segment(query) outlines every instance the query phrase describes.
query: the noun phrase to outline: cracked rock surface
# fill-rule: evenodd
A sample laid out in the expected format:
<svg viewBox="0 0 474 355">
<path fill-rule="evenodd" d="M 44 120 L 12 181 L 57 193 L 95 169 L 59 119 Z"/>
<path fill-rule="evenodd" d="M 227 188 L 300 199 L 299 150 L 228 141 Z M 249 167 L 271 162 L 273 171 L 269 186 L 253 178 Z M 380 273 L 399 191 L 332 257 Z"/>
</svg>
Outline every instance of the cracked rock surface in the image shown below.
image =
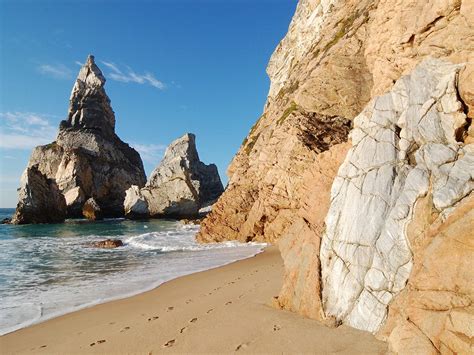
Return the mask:
<svg viewBox="0 0 474 355">
<path fill-rule="evenodd" d="M 162 216 L 185 217 L 197 216 L 200 209 L 214 202 L 224 190 L 220 179 L 217 168 L 214 164 L 207 165 L 200 161 L 195 142 L 195 135 L 188 133 L 169 144 L 163 159 L 151 175 L 145 187 L 141 189 L 137 186 L 133 186 L 126 191 L 124 206 L 126 217 L 133 218 L 158 217 Z"/>
<path fill-rule="evenodd" d="M 472 183 L 471 145 L 474 141 L 474 126 L 468 124 L 474 117 L 474 2 L 470 0 L 326 0 L 300 0 L 287 34 L 277 47 L 267 68 L 271 84 L 263 114 L 251 129 L 228 168 L 229 184 L 209 215 L 202 221 L 198 239 L 201 243 L 237 239 L 243 241 L 260 240 L 279 244 L 285 266 L 283 286 L 276 303 L 280 307 L 317 319 L 335 323 L 350 322 L 363 329 L 379 329 L 385 318 L 392 327 L 383 333 L 394 349 L 402 349 L 407 339 L 437 345 L 429 351 L 439 352 L 440 333 L 446 323 L 444 336 L 459 353 L 466 348 L 454 346 L 468 332 L 459 319 L 471 319 L 460 311 L 452 320 L 429 316 L 439 312 L 416 289 L 400 308 L 418 299 L 417 310 L 397 313 L 401 317 L 386 316 L 386 302 L 391 299 L 394 305 L 406 291 L 412 277 L 423 277 L 423 265 L 415 276 L 417 262 L 426 257 L 422 249 L 412 249 L 410 229 L 417 220 L 425 220 L 425 213 L 416 216 L 412 204 L 428 198 L 435 204 L 424 212 L 441 224 L 458 214 Z M 343 272 L 350 268 L 357 276 L 338 279 L 336 274 L 330 282 L 335 288 L 323 294 L 321 279 L 320 241 L 327 228 L 324 222 L 330 203 L 330 187 L 347 150 L 347 134 L 354 119 L 365 109 L 366 120 L 370 121 L 370 110 L 377 111 L 381 125 L 361 123 L 353 139 L 360 140 L 358 150 L 351 155 L 360 165 L 346 168 L 346 173 L 366 174 L 367 179 L 350 178 L 364 185 L 349 186 L 341 176 L 336 184 L 356 194 L 362 190 L 369 204 L 380 209 L 368 211 L 349 198 L 338 197 L 339 209 L 354 207 L 352 221 L 363 211 L 370 214 L 360 220 L 367 225 L 351 224 L 346 212 L 345 232 L 366 228 L 371 240 L 380 238 L 374 228 L 386 234 L 374 245 L 359 241 L 339 239 L 334 242 L 345 260 L 361 258 L 339 266 Z M 463 269 L 454 267 L 450 249 L 460 238 L 453 239 L 437 254 L 440 265 L 448 265 L 446 279 L 452 276 L 457 281 L 448 286 L 453 293 L 468 282 Z M 390 91 L 403 75 L 410 75 L 416 66 L 428 58 L 441 58 L 440 69 L 425 67 L 426 76 L 418 75 L 419 80 L 408 82 L 411 98 L 395 97 L 403 94 L 406 77 L 398 84 L 396 91 L 384 98 L 373 99 Z M 473 234 L 464 218 L 455 229 L 464 242 Z M 430 287 L 437 290 L 441 276 L 442 267 L 430 270 Z M 397 328 L 407 316 L 428 336 L 415 336 L 414 325 Z M 473 251 L 462 252 L 452 249 L 463 265 L 469 265 Z M 326 317 L 321 296 L 327 297 L 334 316 Z M 422 107 L 426 114 L 420 125 L 412 121 L 413 112 L 421 118 Z M 431 322 L 444 325 L 429 330 L 420 326 Z M 402 108 L 408 104 L 407 118 L 398 121 Z M 407 229 L 405 239 L 400 237 L 400 225 Z M 358 291 L 347 290 L 343 287 L 353 283 Z M 449 298 L 443 298 L 443 307 L 448 309 Z M 358 303 L 359 291 L 367 304 Z M 366 318 L 360 316 L 363 309 L 370 310 Z M 436 89 L 444 83 L 445 94 Z M 441 237 L 432 240 L 435 245 L 442 242 Z M 350 257 L 344 254 L 355 251 Z"/>
<path fill-rule="evenodd" d="M 350 150 L 334 181 L 331 193 L 331 204 L 326 219 L 326 232 L 323 236 L 320 255 L 322 268 L 323 296 L 323 306 L 326 314 L 354 327 L 372 332 L 377 331 L 386 318 L 388 305 L 396 294 L 405 287 L 413 265 L 413 255 L 406 234 L 407 225 L 411 221 L 416 201 L 430 192 L 433 197 L 433 207 L 443 217 L 448 216 L 457 203 L 471 193 L 474 187 L 474 145 L 456 141 L 460 130 L 466 129 L 468 123 L 462 103 L 458 100 L 457 78 L 462 66 L 434 59 L 427 59 L 417 66 L 412 73 L 399 79 L 390 92 L 371 101 L 355 120 L 351 137 L 353 146 Z"/>
<path fill-rule="evenodd" d="M 64 197 L 59 190 L 54 180 L 49 179 L 39 171 L 38 166 L 34 165 L 26 169 L 23 174 L 21 180 L 21 185 L 19 191 L 19 201 L 14 215 L 12 219 L 11 223 L 16 224 L 41 223 L 56 223 L 63 222 L 66 217 L 66 203 Z"/>
<path fill-rule="evenodd" d="M 93 56 L 89 56 L 79 73 L 71 93 L 68 118 L 60 123 L 59 131 L 56 141 L 44 146 L 39 146 L 34 149 L 29 161 L 28 169 L 35 165 L 42 174 L 56 183 L 66 202 L 68 217 L 82 217 L 84 205 L 88 199 L 93 198 L 103 217 L 112 217 L 123 216 L 123 203 L 125 196 L 125 192 L 132 184 L 143 186 L 146 180 L 142 161 L 138 153 L 115 134 L 115 116 L 104 88 L 105 79 L 100 70 L 95 63 Z"/>
</svg>

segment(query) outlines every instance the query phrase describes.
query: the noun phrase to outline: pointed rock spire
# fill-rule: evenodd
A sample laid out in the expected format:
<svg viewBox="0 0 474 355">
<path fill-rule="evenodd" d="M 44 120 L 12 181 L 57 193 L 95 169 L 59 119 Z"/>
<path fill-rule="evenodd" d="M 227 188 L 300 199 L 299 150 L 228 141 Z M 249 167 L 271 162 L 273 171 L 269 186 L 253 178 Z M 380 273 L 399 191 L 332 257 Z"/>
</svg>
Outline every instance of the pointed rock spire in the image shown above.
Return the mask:
<svg viewBox="0 0 474 355">
<path fill-rule="evenodd" d="M 78 129 L 82 128 L 95 130 L 107 135 L 114 134 L 115 124 L 115 116 L 110 104 L 110 100 L 105 91 L 104 87 L 106 80 L 101 71 L 95 63 L 94 56 L 89 55 L 84 65 L 81 69 L 78 75 L 70 96 L 70 104 L 68 116 L 68 120 L 60 126 L 63 128 L 74 128 Z"/>
</svg>

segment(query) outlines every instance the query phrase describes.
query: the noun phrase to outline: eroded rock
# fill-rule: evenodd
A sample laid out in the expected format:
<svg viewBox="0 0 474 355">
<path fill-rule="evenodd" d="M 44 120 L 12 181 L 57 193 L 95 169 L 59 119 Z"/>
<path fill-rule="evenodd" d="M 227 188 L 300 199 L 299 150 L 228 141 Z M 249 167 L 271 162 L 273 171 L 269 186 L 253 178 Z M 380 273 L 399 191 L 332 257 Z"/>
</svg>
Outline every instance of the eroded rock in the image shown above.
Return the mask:
<svg viewBox="0 0 474 355">
<path fill-rule="evenodd" d="M 34 165 L 26 169 L 21 178 L 21 186 L 19 190 L 19 201 L 14 215 L 11 221 L 12 224 L 47 223 L 59 223 L 64 221 L 66 217 L 66 202 L 57 185 L 54 180 L 48 178 L 39 171 L 38 166 Z"/>
<path fill-rule="evenodd" d="M 160 217 L 164 216 L 177 217 L 188 217 L 197 216 L 200 208 L 217 199 L 224 190 L 215 164 L 207 165 L 201 162 L 196 148 L 194 135 L 189 133 L 173 142 L 168 146 L 163 159 L 158 166 L 152 173 L 145 187 L 141 189 L 133 185 L 127 192 L 124 206 L 126 217 L 133 218 Z"/>
<path fill-rule="evenodd" d="M 90 220 L 99 220 L 103 219 L 102 212 L 100 207 L 94 199 L 95 198 L 89 198 L 84 204 L 82 210 L 83 216 Z"/>
<path fill-rule="evenodd" d="M 118 239 L 109 239 L 101 241 L 91 243 L 90 245 L 91 247 L 107 249 L 112 249 L 116 248 L 121 247 L 124 245 L 122 241 Z"/>
<path fill-rule="evenodd" d="M 89 56 L 86 62 L 80 71 L 71 94 L 69 112 L 67 120 L 61 122 L 58 135 L 56 141 L 50 144 L 36 147 L 33 151 L 28 166 L 37 166 L 38 170 L 48 178 L 55 181 L 60 191 L 65 196 L 68 216 L 73 217 L 82 217 L 84 203 L 92 197 L 99 206 L 104 217 L 112 217 L 123 216 L 123 203 L 125 196 L 125 191 L 132 185 L 143 186 L 146 180 L 142 162 L 138 153 L 127 144 L 121 141 L 114 131 L 115 127 L 115 116 L 104 88 L 105 80 L 100 70 L 95 63 L 93 56 Z"/>
<path fill-rule="evenodd" d="M 388 305 L 396 294 L 405 287 L 413 265 L 413 255 L 406 236 L 406 226 L 412 220 L 414 206 L 418 199 L 432 191 L 434 209 L 440 214 L 448 215 L 456 204 L 474 189 L 474 151 L 472 145 L 466 145 L 456 140 L 456 131 L 465 126 L 467 119 L 456 90 L 457 76 L 463 65 L 455 65 L 441 60 L 427 59 L 415 68 L 412 73 L 399 79 L 390 92 L 371 101 L 366 108 L 354 121 L 354 129 L 351 133 L 352 146 L 334 181 L 331 194 L 331 205 L 326 218 L 326 231 L 322 239 L 321 254 L 324 310 L 326 314 L 354 327 L 372 332 L 377 331 L 386 318 Z"/>
</svg>

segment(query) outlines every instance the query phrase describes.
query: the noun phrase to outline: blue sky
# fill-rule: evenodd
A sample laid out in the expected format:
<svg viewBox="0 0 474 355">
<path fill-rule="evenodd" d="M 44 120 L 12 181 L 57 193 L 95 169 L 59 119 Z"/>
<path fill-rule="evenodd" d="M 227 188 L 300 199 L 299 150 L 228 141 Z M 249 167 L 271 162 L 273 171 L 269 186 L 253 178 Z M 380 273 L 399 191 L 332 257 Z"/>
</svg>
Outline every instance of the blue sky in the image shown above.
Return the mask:
<svg viewBox="0 0 474 355">
<path fill-rule="evenodd" d="M 265 69 L 271 54 L 286 32 L 296 5 L 297 0 L 246 0 L 92 1 L 0 0 L 0 207 L 15 207 L 20 176 L 26 166 L 33 146 L 50 142 L 55 138 L 59 122 L 67 116 L 70 92 L 79 69 L 89 53 L 93 54 L 107 79 L 106 88 L 116 115 L 116 132 L 122 139 L 140 151 L 148 175 L 159 162 L 165 146 L 186 132 L 196 133 L 198 150 L 203 161 L 216 163 L 224 183 L 228 181 L 224 171 L 251 127 L 262 112 L 269 84 Z"/>
</svg>

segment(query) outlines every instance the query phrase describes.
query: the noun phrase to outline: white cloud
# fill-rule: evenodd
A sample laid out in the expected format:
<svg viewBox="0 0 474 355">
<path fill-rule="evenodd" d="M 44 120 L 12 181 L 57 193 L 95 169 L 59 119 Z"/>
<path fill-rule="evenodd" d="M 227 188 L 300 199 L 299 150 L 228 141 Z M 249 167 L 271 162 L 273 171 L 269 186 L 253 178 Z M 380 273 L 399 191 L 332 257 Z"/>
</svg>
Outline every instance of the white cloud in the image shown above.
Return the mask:
<svg viewBox="0 0 474 355">
<path fill-rule="evenodd" d="M 143 161 L 156 166 L 162 158 L 164 153 L 166 149 L 166 145 L 158 144 L 148 144 L 130 143 L 130 147 L 131 146 L 138 151 Z"/>
<path fill-rule="evenodd" d="M 147 84 L 161 90 L 164 90 L 166 86 L 163 82 L 157 79 L 153 74 L 149 72 L 145 72 L 144 74 L 138 74 L 129 67 L 125 70 L 119 68 L 115 63 L 102 61 L 102 64 L 111 70 L 106 77 L 116 81 L 127 83 L 131 82 L 141 84 Z"/>
<path fill-rule="evenodd" d="M 70 79 L 73 77 L 73 73 L 71 69 L 62 64 L 43 64 L 39 65 L 38 70 L 41 74 L 50 76 L 57 79 Z"/>
<path fill-rule="evenodd" d="M 0 112 L 0 148 L 11 149 L 30 149 L 38 145 L 41 145 L 49 143 L 54 140 L 57 133 L 57 128 L 50 123 L 49 118 L 55 118 L 55 116 L 26 112 Z"/>
</svg>

